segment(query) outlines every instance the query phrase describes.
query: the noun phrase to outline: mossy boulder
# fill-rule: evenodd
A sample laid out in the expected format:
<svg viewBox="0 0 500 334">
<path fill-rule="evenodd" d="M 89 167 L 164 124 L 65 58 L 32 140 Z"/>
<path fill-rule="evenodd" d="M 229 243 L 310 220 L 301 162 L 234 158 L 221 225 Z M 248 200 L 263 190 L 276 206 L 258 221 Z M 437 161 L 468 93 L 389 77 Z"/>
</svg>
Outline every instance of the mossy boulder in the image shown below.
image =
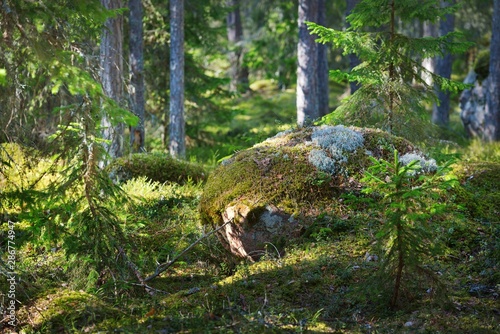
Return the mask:
<svg viewBox="0 0 500 334">
<path fill-rule="evenodd" d="M 475 63 L 472 71 L 470 71 L 464 81 L 464 83 L 473 85 L 470 88 L 463 90 L 460 96 L 460 116 L 465 129 L 467 133 L 470 137 L 476 137 L 483 138 L 487 132 L 486 126 L 487 124 L 486 120 L 489 112 L 487 103 L 490 85 L 489 74 L 489 59 L 490 55 L 489 50 L 485 50 L 480 52 Z"/>
<path fill-rule="evenodd" d="M 189 180 L 197 182 L 205 181 L 207 174 L 203 167 L 192 163 L 172 158 L 170 155 L 162 153 L 138 153 L 133 154 L 113 160 L 106 168 L 110 178 L 119 183 L 124 182 L 137 177 L 147 177 L 148 179 L 162 183 L 171 182 L 182 184 Z"/>
<path fill-rule="evenodd" d="M 270 243 L 281 250 L 291 240 L 300 236 L 322 212 L 333 213 L 341 217 L 345 208 L 341 198 L 344 193 L 359 194 L 362 188 L 360 181 L 363 172 L 371 164 L 369 156 L 391 160 L 395 149 L 402 155 L 409 153 L 421 153 L 413 144 L 404 139 L 379 130 L 360 128 L 349 128 L 341 126 L 308 127 L 296 130 L 283 132 L 249 149 L 239 152 L 221 164 L 208 178 L 200 204 L 200 212 L 203 223 L 217 228 L 223 226 L 218 232 L 218 236 L 225 248 L 238 257 L 257 259 L 265 252 L 266 245 Z"/>
</svg>

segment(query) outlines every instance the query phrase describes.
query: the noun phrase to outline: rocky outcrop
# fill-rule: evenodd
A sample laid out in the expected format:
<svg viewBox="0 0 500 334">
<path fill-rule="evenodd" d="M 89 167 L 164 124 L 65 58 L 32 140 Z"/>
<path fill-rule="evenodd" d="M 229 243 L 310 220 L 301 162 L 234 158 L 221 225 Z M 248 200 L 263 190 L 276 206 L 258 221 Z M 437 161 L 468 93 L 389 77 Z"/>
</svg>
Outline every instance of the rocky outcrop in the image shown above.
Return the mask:
<svg viewBox="0 0 500 334">
<path fill-rule="evenodd" d="M 351 128 L 340 126 L 309 127 L 281 133 L 249 149 L 239 152 L 221 164 L 208 178 L 200 203 L 200 213 L 203 223 L 216 228 L 224 225 L 218 232 L 218 236 L 224 247 L 237 257 L 256 260 L 269 249 L 282 251 L 290 242 L 301 235 L 314 221 L 321 214 L 327 213 L 341 217 L 346 208 L 341 198 L 344 193 L 359 194 L 362 188 L 360 180 L 366 167 L 372 165 L 369 156 L 391 160 L 395 149 L 402 155 L 409 153 L 419 154 L 418 150 L 408 141 L 382 131 L 371 129 Z"/>
<path fill-rule="evenodd" d="M 469 137 L 476 137 L 486 139 L 490 137 L 491 129 L 491 124 L 488 124 L 488 118 L 491 118 L 488 102 L 490 87 L 489 69 L 490 49 L 479 52 L 472 71 L 465 78 L 464 83 L 473 85 L 472 87 L 463 91 L 460 97 L 460 105 L 461 111 L 460 116 L 465 129 Z"/>
<path fill-rule="evenodd" d="M 467 133 L 471 137 L 481 137 L 485 132 L 485 116 L 488 112 L 487 96 L 488 92 L 488 80 L 480 81 L 475 71 L 471 71 L 467 76 L 464 83 L 473 85 L 473 87 L 463 91 L 460 97 L 460 106 L 461 110 L 460 115 L 462 122 Z"/>
<path fill-rule="evenodd" d="M 224 223 L 227 223 L 219 233 L 219 235 L 224 241 L 230 252 L 239 257 L 249 257 L 253 259 L 260 257 L 264 252 L 263 246 L 272 241 L 276 242 L 276 237 L 280 235 L 288 237 L 298 237 L 300 234 L 301 227 L 298 221 L 291 215 L 270 204 L 265 207 L 257 207 L 252 209 L 248 206 L 244 204 L 237 204 L 232 206 L 227 207 L 222 215 Z"/>
</svg>

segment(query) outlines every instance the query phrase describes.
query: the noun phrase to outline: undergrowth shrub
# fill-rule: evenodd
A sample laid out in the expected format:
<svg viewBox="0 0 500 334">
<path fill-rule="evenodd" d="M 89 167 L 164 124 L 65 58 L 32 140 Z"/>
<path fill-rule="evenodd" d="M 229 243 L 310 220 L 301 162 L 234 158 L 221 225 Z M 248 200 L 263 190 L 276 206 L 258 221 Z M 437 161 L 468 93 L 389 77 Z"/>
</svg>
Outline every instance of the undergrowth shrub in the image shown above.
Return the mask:
<svg viewBox="0 0 500 334">
<path fill-rule="evenodd" d="M 56 149 L 54 156 L 44 156 L 31 149 L 27 149 L 14 144 L 3 145 L 1 152 L 2 164 L 0 182 L 4 191 L 2 197 L 12 197 L 11 201 L 2 201 L 2 211 L 15 214 L 18 239 L 16 245 L 19 249 L 19 275 L 26 275 L 23 271 L 30 269 L 21 258 L 24 249 L 32 250 L 33 255 L 46 256 L 52 252 L 62 252 L 66 257 L 65 276 L 73 278 L 80 267 L 89 268 L 77 279 L 85 283 L 77 288 L 85 287 L 89 273 L 97 273 L 97 277 L 102 281 L 104 277 L 128 277 L 127 254 L 131 252 L 121 226 L 121 222 L 114 208 L 123 207 L 128 200 L 122 190 L 109 179 L 99 166 L 104 156 L 103 140 L 98 135 L 100 130 L 95 119 L 99 119 L 101 114 L 100 105 L 86 99 L 80 106 L 73 106 L 75 115 L 82 116 L 75 122 L 60 126 L 58 131 L 48 138 L 51 143 Z"/>
<path fill-rule="evenodd" d="M 469 162 L 483 162 L 487 161 L 492 162 L 500 162 L 500 142 L 484 142 L 478 139 L 473 139 L 466 148 L 462 149 L 463 154 L 462 159 Z"/>
<path fill-rule="evenodd" d="M 376 194 L 380 199 L 379 205 L 381 205 L 380 228 L 376 236 L 376 248 L 375 252 L 381 254 L 381 266 L 375 277 L 375 290 L 381 292 L 384 296 L 390 295 L 389 303 L 392 308 L 401 305 L 403 300 L 409 301 L 417 294 L 415 290 L 425 286 L 431 291 L 441 297 L 445 296 L 446 288 L 437 274 L 427 265 L 435 255 L 442 254 L 443 248 L 441 242 L 434 235 L 435 228 L 432 223 L 432 217 L 437 214 L 443 212 L 447 209 L 447 203 L 439 200 L 442 191 L 446 191 L 456 183 L 456 179 L 449 174 L 451 161 L 439 168 L 433 173 L 420 173 L 423 168 L 420 157 L 414 157 L 414 161 L 402 161 L 394 150 L 394 158 L 391 162 L 380 159 L 371 158 L 373 165 L 368 168 L 362 181 L 368 185 L 363 191 L 369 194 Z"/>
</svg>

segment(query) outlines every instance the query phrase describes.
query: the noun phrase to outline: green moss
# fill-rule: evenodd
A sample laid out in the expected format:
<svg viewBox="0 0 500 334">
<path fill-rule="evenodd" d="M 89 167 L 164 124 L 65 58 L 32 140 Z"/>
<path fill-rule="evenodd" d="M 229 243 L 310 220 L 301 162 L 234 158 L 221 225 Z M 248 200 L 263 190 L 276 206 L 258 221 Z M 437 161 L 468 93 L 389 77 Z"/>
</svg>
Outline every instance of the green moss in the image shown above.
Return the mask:
<svg viewBox="0 0 500 334">
<path fill-rule="evenodd" d="M 468 209 L 471 215 L 475 217 L 485 219 L 494 222 L 498 222 L 500 214 L 500 178 L 497 176 L 500 175 L 500 163 L 496 162 L 479 162 L 477 163 L 465 163 L 456 166 L 455 171 L 461 181 L 461 186 L 455 190 L 457 197 L 457 201 Z"/>
<path fill-rule="evenodd" d="M 116 159 L 107 166 L 106 170 L 112 179 L 122 182 L 139 177 L 144 176 L 153 181 L 163 183 L 168 181 L 183 184 L 189 180 L 198 182 L 206 180 L 206 172 L 203 167 L 190 163 L 172 158 L 170 155 L 161 153 L 139 153 Z"/>
<path fill-rule="evenodd" d="M 30 320 L 31 320 L 30 326 L 34 333 L 66 333 L 78 331 L 89 332 L 94 332 L 98 329 L 103 330 L 111 330 L 117 328 L 117 322 L 124 324 L 129 323 L 131 319 L 124 313 L 117 309 L 108 305 L 97 297 L 81 291 L 61 290 L 54 294 L 48 295 L 44 298 L 39 299 L 34 305 L 28 305 L 20 310 L 20 316 L 23 317 L 23 313 L 31 314 Z"/>
<path fill-rule="evenodd" d="M 372 153 L 374 157 L 381 158 L 385 160 L 391 160 L 393 157 L 393 153 L 395 149 L 400 153 L 400 155 L 417 150 L 417 148 L 412 143 L 405 139 L 401 137 L 395 136 L 381 130 L 375 129 L 363 129 L 365 141 L 365 145 L 364 148 Z"/>
<path fill-rule="evenodd" d="M 469 259 L 475 259 L 468 264 L 467 270 L 480 272 L 480 280 L 485 284 L 489 283 L 494 285 L 498 283 L 500 276 L 497 271 L 500 264 L 500 222 L 500 180 L 498 176 L 500 172 L 500 162 L 477 162 L 475 163 L 463 163 L 455 165 L 455 171 L 461 182 L 460 186 L 455 188 L 452 193 L 455 197 L 455 202 L 465 208 L 466 213 L 470 220 L 467 225 L 455 230 L 450 239 L 453 247 L 460 250 L 460 254 L 469 254 Z"/>
</svg>

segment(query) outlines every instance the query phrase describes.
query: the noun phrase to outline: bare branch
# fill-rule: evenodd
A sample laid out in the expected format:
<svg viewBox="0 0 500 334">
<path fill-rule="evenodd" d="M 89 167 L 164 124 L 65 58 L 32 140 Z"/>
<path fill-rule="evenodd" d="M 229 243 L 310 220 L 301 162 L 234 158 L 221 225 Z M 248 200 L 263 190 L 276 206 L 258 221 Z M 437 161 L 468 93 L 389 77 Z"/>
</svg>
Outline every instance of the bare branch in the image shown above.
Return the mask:
<svg viewBox="0 0 500 334">
<path fill-rule="evenodd" d="M 232 222 L 232 220 L 226 222 L 222 225 L 207 234 L 205 234 L 198 239 L 186 248 L 179 254 L 171 260 L 162 264 L 161 264 L 156 268 L 155 273 L 144 279 L 144 283 L 152 280 L 158 276 L 163 272 L 165 271 L 176 262 L 186 253 L 196 245 L 204 239 L 210 236 L 218 231 L 224 227 L 228 224 Z"/>
</svg>

